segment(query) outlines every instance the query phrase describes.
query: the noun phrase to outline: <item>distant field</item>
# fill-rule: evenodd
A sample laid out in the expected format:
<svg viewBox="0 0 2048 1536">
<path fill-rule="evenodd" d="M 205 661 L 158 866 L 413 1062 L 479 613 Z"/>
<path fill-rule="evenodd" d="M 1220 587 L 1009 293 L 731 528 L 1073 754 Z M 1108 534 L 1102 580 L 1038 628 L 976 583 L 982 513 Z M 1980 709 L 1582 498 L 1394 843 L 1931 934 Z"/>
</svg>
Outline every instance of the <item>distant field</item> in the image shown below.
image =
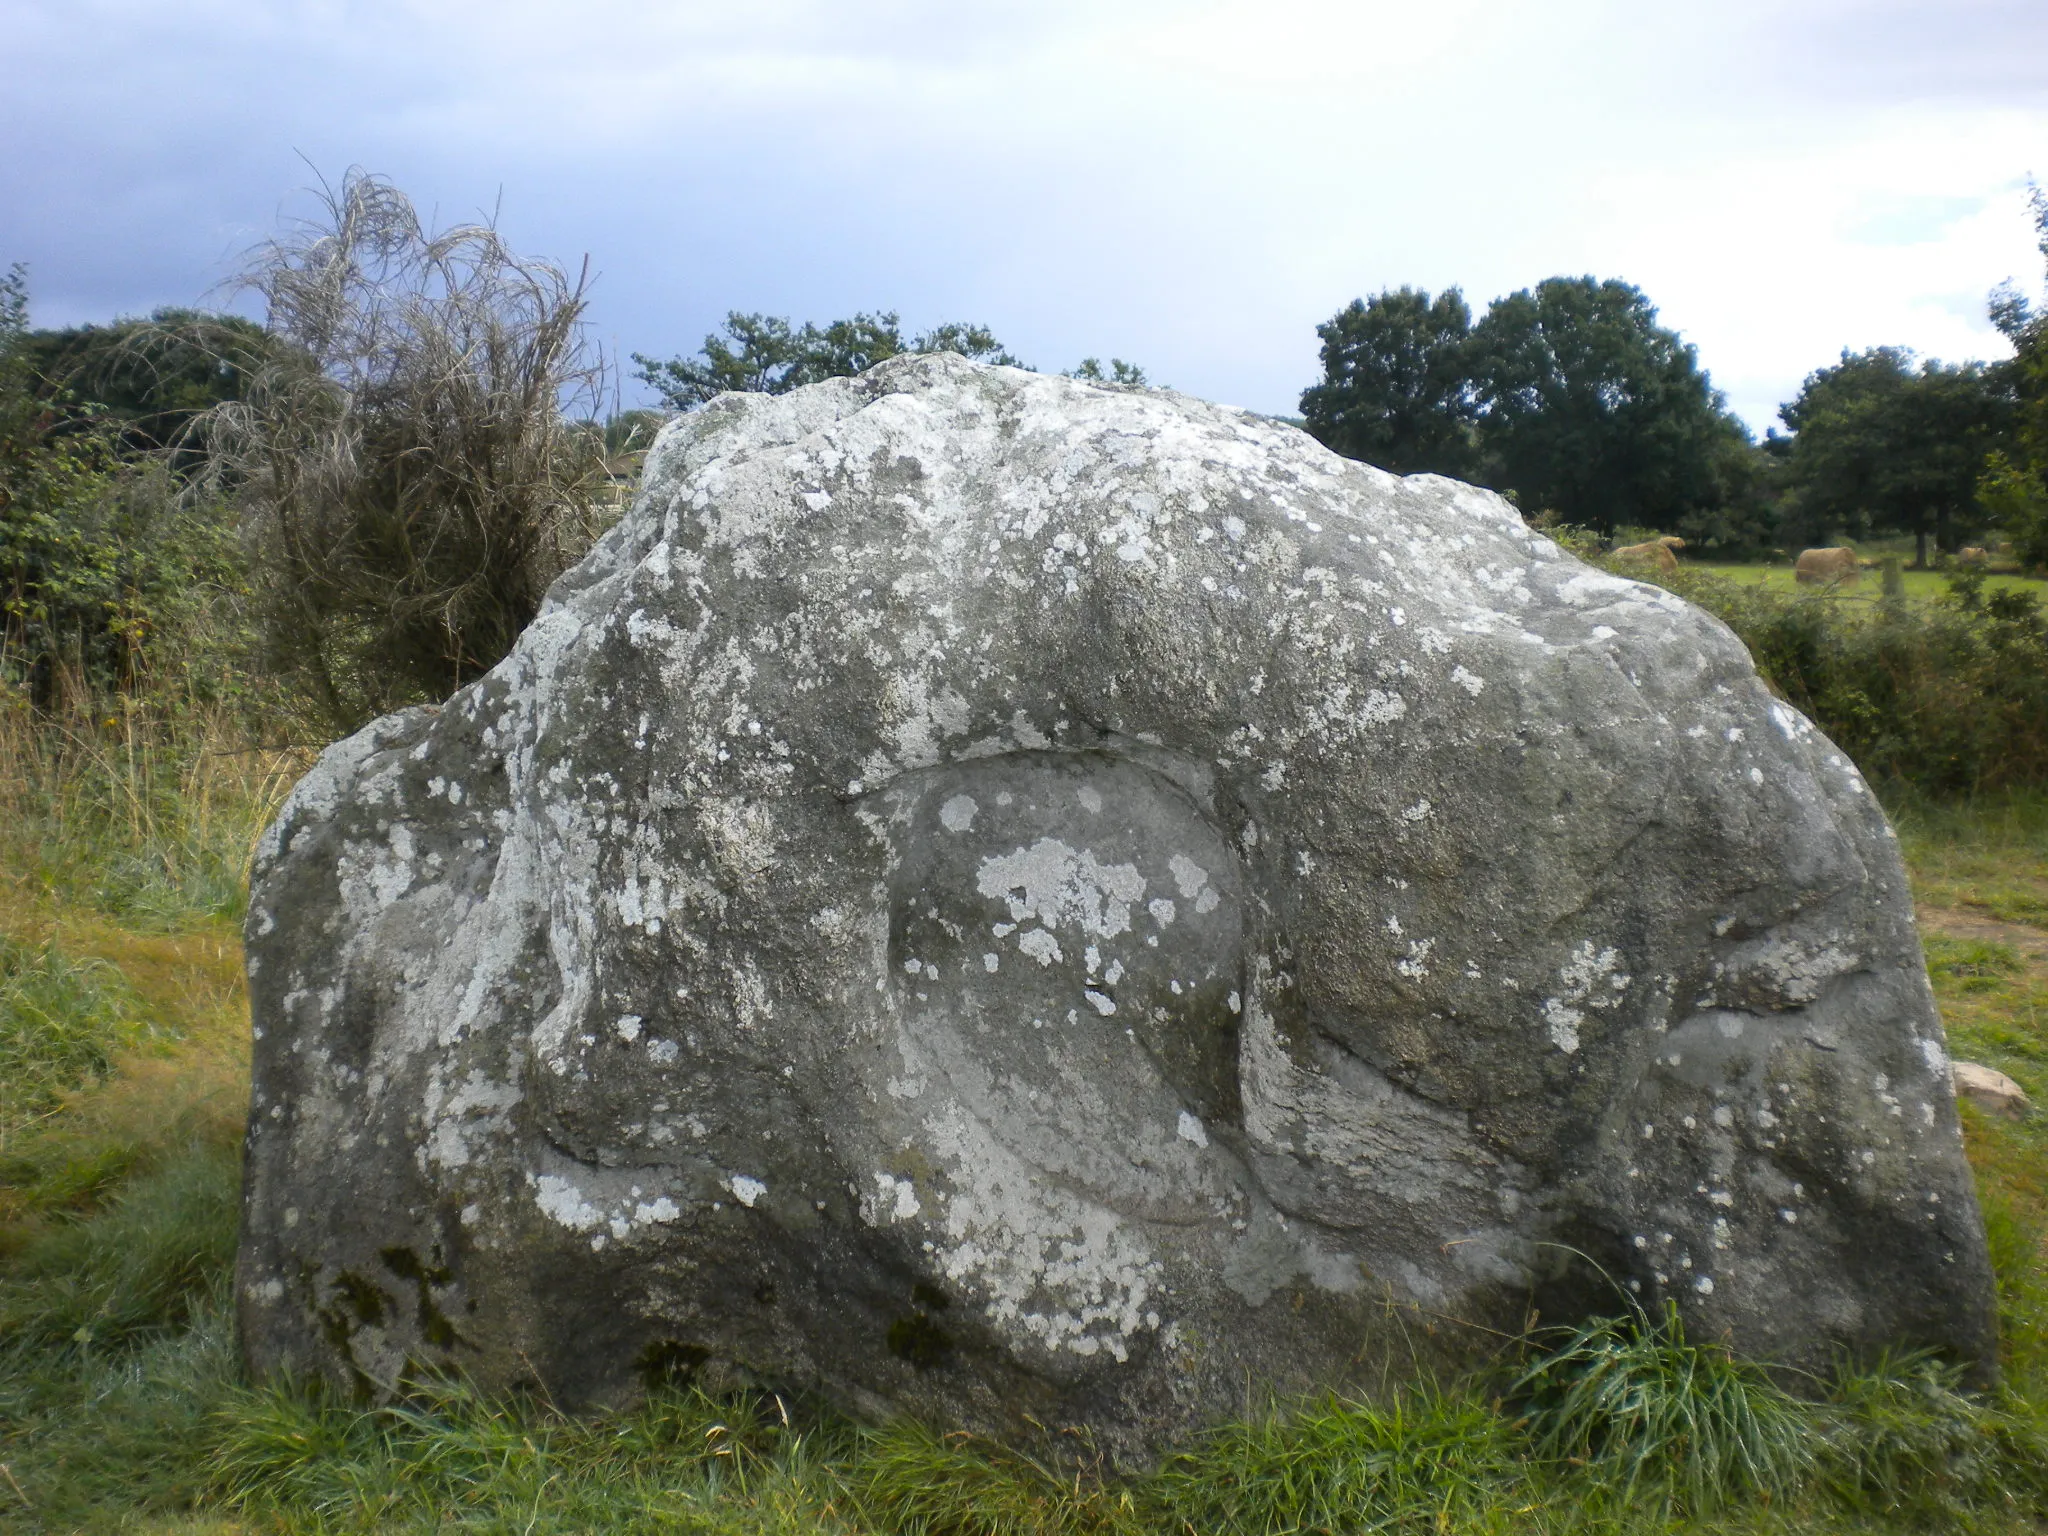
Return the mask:
<svg viewBox="0 0 2048 1536">
<path fill-rule="evenodd" d="M 1763 584 L 1775 590 L 1799 591 L 1790 562 L 1780 565 L 1734 564 L 1681 560 L 1682 568 L 1701 570 L 1739 582 Z M 1906 595 L 1910 601 L 1929 601 L 1947 591 L 1946 577 L 1941 571 L 1902 571 Z M 2048 582 L 2038 578 L 2007 575 L 1988 576 L 1985 590 L 2017 589 L 2048 597 Z M 1881 591 L 1881 573 L 1875 569 L 1864 572 L 1860 581 L 1844 590 L 1857 596 L 1876 597 Z"/>
</svg>

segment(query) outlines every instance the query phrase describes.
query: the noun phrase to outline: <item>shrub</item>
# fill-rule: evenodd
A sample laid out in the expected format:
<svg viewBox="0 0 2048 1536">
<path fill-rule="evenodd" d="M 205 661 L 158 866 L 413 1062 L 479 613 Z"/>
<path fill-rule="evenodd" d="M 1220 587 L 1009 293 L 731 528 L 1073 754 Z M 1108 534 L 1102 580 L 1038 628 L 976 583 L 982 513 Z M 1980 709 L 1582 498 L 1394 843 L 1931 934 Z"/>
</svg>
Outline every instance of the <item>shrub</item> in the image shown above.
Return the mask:
<svg viewBox="0 0 2048 1536">
<path fill-rule="evenodd" d="M 0 282 L 0 707 L 15 692 L 42 714 L 61 714 L 144 688 L 153 671 L 178 670 L 193 688 L 217 677 L 224 648 L 232 649 L 235 627 L 221 601 L 241 589 L 241 557 L 228 512 L 216 498 L 182 495 L 168 456 L 123 456 L 121 424 L 103 408 L 40 376 L 33 365 L 38 336 L 28 331 L 26 282 L 19 266 Z"/>
<path fill-rule="evenodd" d="M 1744 640 L 1768 684 L 1822 727 L 1871 780 L 1943 797 L 2048 783 L 2048 622 L 2031 594 L 1985 591 L 1981 571 L 1952 572 L 1946 596 L 1931 604 L 1871 602 L 1826 591 L 1787 593 L 1685 568 L 1654 579 L 1715 615 Z"/>
</svg>

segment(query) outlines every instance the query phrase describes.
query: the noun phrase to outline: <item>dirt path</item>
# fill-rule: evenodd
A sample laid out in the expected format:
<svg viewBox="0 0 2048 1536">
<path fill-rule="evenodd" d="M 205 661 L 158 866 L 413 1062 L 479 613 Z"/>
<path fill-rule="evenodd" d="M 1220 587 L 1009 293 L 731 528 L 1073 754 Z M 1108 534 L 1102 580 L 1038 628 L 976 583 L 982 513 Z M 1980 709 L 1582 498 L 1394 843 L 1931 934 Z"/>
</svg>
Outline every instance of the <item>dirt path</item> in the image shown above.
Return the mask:
<svg viewBox="0 0 2048 1536">
<path fill-rule="evenodd" d="M 1922 932 L 1956 940 L 2006 944 L 2017 951 L 2029 972 L 2048 971 L 2048 931 L 2031 925 L 2008 922 L 1964 910 L 1922 904 L 1916 907 L 1916 915 Z"/>
</svg>

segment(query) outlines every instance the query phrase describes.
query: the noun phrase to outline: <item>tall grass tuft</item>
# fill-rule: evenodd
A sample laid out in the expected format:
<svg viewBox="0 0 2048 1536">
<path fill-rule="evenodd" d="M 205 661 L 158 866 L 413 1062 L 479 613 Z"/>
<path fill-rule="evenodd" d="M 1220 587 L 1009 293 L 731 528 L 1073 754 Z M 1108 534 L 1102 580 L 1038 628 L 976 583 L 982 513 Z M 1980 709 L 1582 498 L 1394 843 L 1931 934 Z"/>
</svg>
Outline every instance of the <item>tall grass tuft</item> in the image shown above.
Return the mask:
<svg viewBox="0 0 2048 1536">
<path fill-rule="evenodd" d="M 118 1052 L 135 1043 L 146 1027 L 139 1021 L 136 999 L 116 968 L 101 960 L 73 957 L 49 941 L 31 946 L 0 935 L 0 1147 L 55 1109 L 65 1092 L 106 1077 Z"/>
<path fill-rule="evenodd" d="M 1083 1454 L 1070 1469 L 1060 1470 L 1029 1455 L 965 1433 L 945 1433 L 907 1420 L 867 1435 L 842 1475 L 853 1505 L 873 1528 L 917 1536 L 1115 1536 L 1144 1530 L 1129 1489 L 1108 1480 L 1098 1458 Z"/>
<path fill-rule="evenodd" d="M 1812 1405 L 1785 1392 L 1760 1366 L 1737 1357 L 1720 1343 L 1694 1343 L 1673 1303 L 1658 1318 L 1640 1309 L 1622 1317 L 1592 1320 L 1568 1332 L 1524 1371 L 1513 1389 L 1527 1403 L 1528 1433 L 1540 1455 L 1614 1484 L 1625 1502 L 1647 1496 L 1700 1516 L 1747 1501 L 1782 1501 L 1797 1493 L 1815 1475 L 1821 1442 Z"/>
<path fill-rule="evenodd" d="M 1425 1386 L 1406 1388 L 1379 1405 L 1334 1398 L 1214 1431 L 1190 1452 L 1170 1460 L 1154 1478 L 1152 1492 L 1173 1530 L 1253 1532 L 1266 1536 L 1333 1531 L 1416 1532 L 1538 1529 L 1556 1495 L 1542 1484 L 1541 1469 L 1507 1420 L 1478 1393 Z"/>
<path fill-rule="evenodd" d="M 248 860 L 256 838 L 312 757 L 310 750 L 287 743 L 252 746 L 259 726 L 251 704 L 163 678 L 131 692 L 93 697 L 74 689 L 60 714 L 32 710 L 26 690 L 0 663 L 0 865 L 36 894 L 117 917 L 134 926 L 171 930 L 208 916 L 238 916 L 245 903 Z"/>
<path fill-rule="evenodd" d="M 235 1245 L 240 1193 L 239 1159 L 228 1149 L 202 1143 L 129 1180 L 109 1207 L 92 1217 L 51 1222 L 35 1233 L 0 1273 L 0 1344 L 36 1346 L 62 1355 L 127 1347 L 140 1338 L 172 1332 L 184 1325 L 211 1290 L 225 1281 Z"/>
</svg>

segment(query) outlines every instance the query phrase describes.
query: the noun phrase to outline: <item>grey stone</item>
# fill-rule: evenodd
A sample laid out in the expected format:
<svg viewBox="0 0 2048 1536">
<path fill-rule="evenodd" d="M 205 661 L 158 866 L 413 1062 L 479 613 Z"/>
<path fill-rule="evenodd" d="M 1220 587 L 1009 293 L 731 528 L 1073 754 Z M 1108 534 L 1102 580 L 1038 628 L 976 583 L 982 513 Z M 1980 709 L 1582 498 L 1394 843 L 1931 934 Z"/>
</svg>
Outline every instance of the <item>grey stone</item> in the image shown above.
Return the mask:
<svg viewBox="0 0 2048 1536">
<path fill-rule="evenodd" d="M 1525 1323 L 1671 1298 L 1701 1335 L 1802 1364 L 1896 1340 L 1935 1345 L 1981 1367 L 1994 1349 L 1992 1281 L 1898 852 L 1881 810 L 1842 753 L 1764 688 L 1732 634 L 1673 595 L 1578 564 L 1486 491 L 1342 461 L 1290 427 L 1198 401 L 922 356 L 782 397 L 723 397 L 663 433 L 634 510 L 558 588 L 509 659 L 443 707 L 390 716 L 322 756 L 259 849 L 248 934 L 257 1055 L 239 1301 L 249 1363 L 390 1390 L 410 1362 L 461 1368 L 489 1385 L 536 1382 L 564 1404 L 623 1401 L 658 1371 L 816 1391 L 859 1413 L 910 1411 L 1003 1434 L 1076 1423 L 1128 1458 L 1261 1396 L 1341 1382 Z"/>
</svg>

